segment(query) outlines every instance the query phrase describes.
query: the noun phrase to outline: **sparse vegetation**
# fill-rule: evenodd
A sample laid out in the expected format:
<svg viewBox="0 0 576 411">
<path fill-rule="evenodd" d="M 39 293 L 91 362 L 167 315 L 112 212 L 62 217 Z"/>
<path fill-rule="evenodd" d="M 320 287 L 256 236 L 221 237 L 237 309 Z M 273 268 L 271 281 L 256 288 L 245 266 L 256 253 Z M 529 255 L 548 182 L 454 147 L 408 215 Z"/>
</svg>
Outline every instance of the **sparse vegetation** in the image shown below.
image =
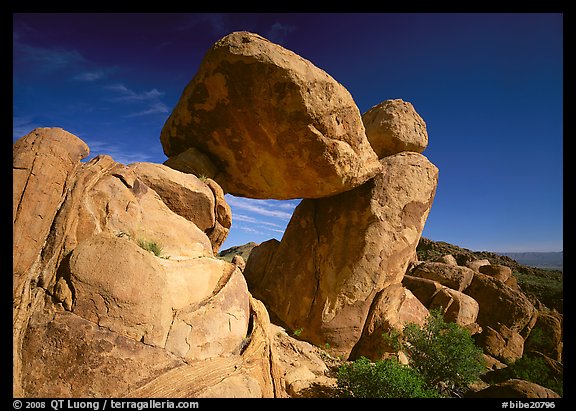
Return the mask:
<svg viewBox="0 0 576 411">
<path fill-rule="evenodd" d="M 458 394 L 465 390 L 468 384 L 479 380 L 480 375 L 485 369 L 482 349 L 476 345 L 469 332 L 458 324 L 450 322 L 445 322 L 440 310 L 431 310 L 424 327 L 414 324 L 409 324 L 404 328 L 402 348 L 409 358 L 409 365 L 419 372 L 429 386 L 438 388 L 442 386 L 449 389 L 453 394 Z"/>
<path fill-rule="evenodd" d="M 139 239 L 137 243 L 143 249 L 147 251 L 151 252 L 157 257 L 168 259 L 171 257 L 163 255 L 163 250 L 161 245 L 154 241 L 149 240 Z"/>
<path fill-rule="evenodd" d="M 342 397 L 368 398 L 436 398 L 440 396 L 436 390 L 428 388 L 424 379 L 420 373 L 414 369 L 399 363 L 394 359 L 381 360 L 373 363 L 364 356 L 355 361 L 341 366 L 338 371 L 337 378 L 338 388 Z"/>
<path fill-rule="evenodd" d="M 466 390 L 468 384 L 479 380 L 480 375 L 485 369 L 481 348 L 477 346 L 467 330 L 457 324 L 445 322 L 440 310 L 432 310 L 424 326 L 409 323 L 404 329 L 402 335 L 394 332 L 382 335 L 387 344 L 398 347 L 406 353 L 409 359 L 409 366 L 403 366 L 395 360 L 381 360 L 374 363 L 363 357 L 351 363 L 341 366 L 338 373 L 338 384 L 343 396 L 361 397 L 438 397 L 442 395 L 459 396 Z"/>
<path fill-rule="evenodd" d="M 542 357 L 535 355 L 525 355 L 504 369 L 498 371 L 498 381 L 514 378 L 530 381 L 542 386 L 550 389 L 562 396 L 563 396 L 563 379 Z M 497 381 L 488 381 L 493 383 Z"/>
<path fill-rule="evenodd" d="M 303 331 L 303 327 L 299 328 L 293 331 L 293 335 L 297 337 L 300 336 Z"/>
</svg>

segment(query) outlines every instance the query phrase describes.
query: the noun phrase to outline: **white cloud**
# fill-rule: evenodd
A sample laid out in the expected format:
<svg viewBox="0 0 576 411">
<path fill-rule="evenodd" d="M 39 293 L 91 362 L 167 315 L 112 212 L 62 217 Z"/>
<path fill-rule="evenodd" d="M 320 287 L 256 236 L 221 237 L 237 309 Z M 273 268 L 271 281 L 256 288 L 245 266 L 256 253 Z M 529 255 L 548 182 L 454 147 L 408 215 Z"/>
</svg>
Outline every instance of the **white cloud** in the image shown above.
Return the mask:
<svg viewBox="0 0 576 411">
<path fill-rule="evenodd" d="M 295 26 L 283 24 L 276 21 L 271 27 L 267 33 L 266 38 L 273 42 L 278 44 L 282 44 L 286 41 L 288 34 L 295 30 L 296 28 Z"/>
<path fill-rule="evenodd" d="M 136 162 L 154 162 L 155 158 L 153 154 L 141 151 L 136 151 L 121 144 L 112 144 L 107 141 L 97 140 L 92 140 L 84 138 L 83 139 L 90 148 L 90 155 L 84 161 L 88 161 L 96 156 L 100 154 L 105 154 L 110 156 L 117 162 L 127 165 Z"/>
<path fill-rule="evenodd" d="M 14 43 L 14 60 L 21 62 L 34 64 L 34 68 L 40 71 L 53 71 L 69 67 L 76 64 L 87 62 L 78 50 L 61 48 L 49 48 L 33 46 L 20 42 L 16 36 Z"/>
<path fill-rule="evenodd" d="M 169 112 L 169 108 L 163 103 L 155 103 L 147 109 L 146 109 L 126 115 L 125 117 L 137 117 L 149 115 L 154 114 L 165 114 Z"/>
<path fill-rule="evenodd" d="M 102 70 L 96 70 L 98 71 L 94 71 L 84 72 L 77 75 L 72 78 L 75 80 L 87 82 L 91 82 L 104 78 L 105 74 Z"/>
<path fill-rule="evenodd" d="M 288 220 L 292 217 L 292 213 L 277 208 L 275 204 L 270 202 L 270 200 L 259 200 L 234 197 L 228 194 L 226 200 L 231 207 L 252 212 L 258 215 L 277 218 L 283 220 Z"/>
<path fill-rule="evenodd" d="M 106 89 L 114 91 L 120 94 L 118 96 L 113 98 L 113 100 L 130 102 L 133 101 L 141 101 L 156 100 L 166 93 L 161 92 L 154 88 L 152 90 L 140 92 L 139 93 L 132 90 L 122 84 L 116 84 L 105 86 Z"/>
</svg>

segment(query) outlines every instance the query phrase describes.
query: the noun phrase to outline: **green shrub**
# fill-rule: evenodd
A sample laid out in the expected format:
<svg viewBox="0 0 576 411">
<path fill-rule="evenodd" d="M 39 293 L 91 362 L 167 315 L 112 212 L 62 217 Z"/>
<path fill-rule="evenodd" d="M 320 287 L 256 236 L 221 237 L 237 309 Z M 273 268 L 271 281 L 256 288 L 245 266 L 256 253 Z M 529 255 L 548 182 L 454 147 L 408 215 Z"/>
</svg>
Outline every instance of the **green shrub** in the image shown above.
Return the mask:
<svg viewBox="0 0 576 411">
<path fill-rule="evenodd" d="M 461 391 L 470 383 L 478 380 L 480 375 L 485 369 L 482 349 L 475 345 L 474 341 L 468 331 L 455 323 L 445 322 L 440 310 L 431 310 L 424 327 L 414 324 L 408 324 L 403 330 L 403 350 L 409 358 L 409 365 L 420 373 L 429 387 L 447 386 L 452 390 Z"/>
<path fill-rule="evenodd" d="M 440 396 L 436 390 L 427 388 L 423 378 L 415 369 L 399 364 L 397 360 L 392 359 L 382 360 L 373 363 L 364 356 L 353 362 L 343 365 L 338 369 L 337 380 L 338 388 L 342 397 L 369 398 L 436 398 Z"/>
<path fill-rule="evenodd" d="M 542 386 L 551 389 L 563 397 L 563 383 L 562 378 L 555 373 L 551 366 L 547 364 L 545 360 L 541 357 L 535 356 L 525 355 L 504 369 L 500 371 L 502 378 L 509 379 L 515 378 L 530 381 Z"/>
<path fill-rule="evenodd" d="M 152 252 L 155 256 L 164 258 L 167 258 L 162 256 L 162 248 L 159 244 L 154 241 L 143 240 L 142 239 L 138 240 L 138 245 L 144 250 Z"/>
</svg>

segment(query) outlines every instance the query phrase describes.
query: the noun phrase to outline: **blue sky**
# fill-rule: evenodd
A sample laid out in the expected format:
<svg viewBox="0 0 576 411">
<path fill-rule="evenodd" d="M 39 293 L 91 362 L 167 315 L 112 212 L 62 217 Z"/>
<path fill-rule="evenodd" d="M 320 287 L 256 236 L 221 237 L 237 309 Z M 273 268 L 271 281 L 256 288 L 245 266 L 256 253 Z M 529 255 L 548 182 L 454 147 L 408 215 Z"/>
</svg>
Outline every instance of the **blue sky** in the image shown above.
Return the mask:
<svg viewBox="0 0 576 411">
<path fill-rule="evenodd" d="M 294 51 L 329 73 L 349 90 L 362 113 L 384 100 L 398 98 L 411 102 L 427 124 L 430 144 L 424 153 L 440 170 L 438 190 L 423 235 L 434 240 L 444 241 L 474 250 L 505 251 L 561 251 L 563 246 L 563 15 L 551 13 L 442 14 L 322 13 L 271 14 L 251 13 L 229 14 L 35 14 L 13 14 L 13 141 L 37 127 L 59 126 L 82 138 L 91 147 L 91 156 L 104 153 L 125 164 L 137 161 L 164 162 L 166 158 L 159 140 L 160 131 L 185 86 L 195 74 L 206 50 L 218 39 L 235 30 L 253 31 Z M 226 195 L 233 212 L 233 227 L 222 249 L 251 241 L 260 242 L 281 236 L 298 201 L 253 200 Z"/>
</svg>

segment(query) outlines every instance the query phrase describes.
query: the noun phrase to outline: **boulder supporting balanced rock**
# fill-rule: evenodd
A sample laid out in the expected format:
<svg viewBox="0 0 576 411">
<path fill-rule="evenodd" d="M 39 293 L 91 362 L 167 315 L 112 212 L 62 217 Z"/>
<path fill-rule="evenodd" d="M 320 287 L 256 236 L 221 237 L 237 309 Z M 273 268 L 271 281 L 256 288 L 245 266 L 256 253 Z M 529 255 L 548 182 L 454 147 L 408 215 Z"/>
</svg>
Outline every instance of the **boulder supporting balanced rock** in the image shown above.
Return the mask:
<svg viewBox="0 0 576 411">
<path fill-rule="evenodd" d="M 272 312 L 291 329 L 302 329 L 300 338 L 321 346 L 327 343 L 340 355 L 347 357 L 360 338 L 373 300 L 378 293 L 390 285 L 400 283 L 413 256 L 434 197 L 437 181 L 437 168 L 421 154 L 406 152 L 381 159 L 384 172 L 360 187 L 330 198 L 302 201 L 296 209 L 281 242 L 264 243 L 252 251 L 244 272 L 251 292 L 265 303 Z M 266 251 L 260 252 L 262 246 Z"/>
<path fill-rule="evenodd" d="M 245 32 L 234 32 L 216 42 L 206 54 L 197 73 L 187 86 L 162 130 L 161 139 L 165 154 L 170 158 L 165 164 L 183 171 L 212 178 L 228 193 L 253 198 L 315 198 L 331 196 L 357 187 L 378 173 L 381 168 L 377 157 L 368 141 L 359 111 L 349 92 L 329 75 L 298 55 L 256 34 Z"/>
<path fill-rule="evenodd" d="M 428 136 L 425 122 L 415 110 L 412 104 L 399 99 L 387 100 L 373 107 L 363 114 L 362 118 L 366 131 L 367 137 L 379 158 L 381 158 L 404 151 L 411 151 L 421 153 L 425 150 L 428 144 Z"/>
</svg>

